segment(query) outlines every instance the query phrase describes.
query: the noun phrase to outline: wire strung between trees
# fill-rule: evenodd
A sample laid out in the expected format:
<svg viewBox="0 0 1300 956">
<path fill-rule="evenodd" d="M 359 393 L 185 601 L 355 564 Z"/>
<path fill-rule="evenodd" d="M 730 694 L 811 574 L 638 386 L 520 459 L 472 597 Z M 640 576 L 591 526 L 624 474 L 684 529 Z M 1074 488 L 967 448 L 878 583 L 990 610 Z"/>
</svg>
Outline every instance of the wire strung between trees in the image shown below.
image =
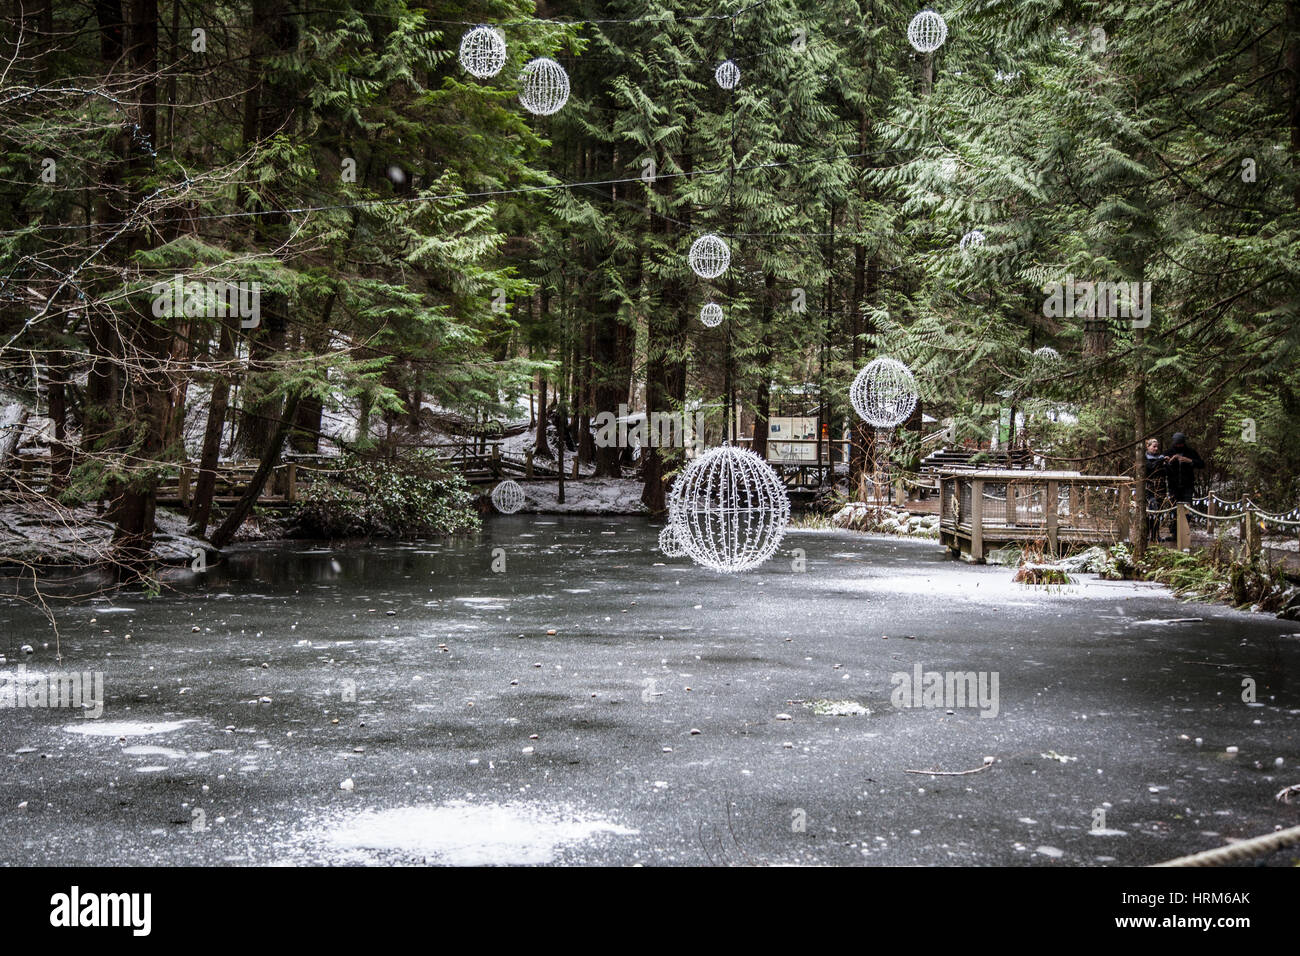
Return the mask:
<svg viewBox="0 0 1300 956">
<path fill-rule="evenodd" d="M 172 219 L 146 220 L 150 226 L 248 218 L 272 215 L 283 216 L 443 201 L 457 199 L 484 199 L 561 189 L 608 186 L 641 182 L 645 181 L 640 175 L 612 179 L 450 193 L 433 196 L 399 197 L 278 209 L 241 210 L 236 212 L 185 216 Z M 51 223 L 0 232 L 0 236 L 12 236 L 43 232 L 128 227 L 142 220 L 129 220 L 121 222 L 99 222 L 68 224 Z M 734 167 L 738 171 L 749 171 L 766 168 L 785 168 L 809 165 L 828 160 L 824 156 L 818 159 L 775 161 Z M 730 167 L 656 174 L 656 178 L 669 179 L 728 173 L 732 171 Z M 895 148 L 865 152 L 836 154 L 835 159 L 851 159 L 877 156 L 902 150 Z M 815 234 L 772 234 L 752 234 L 779 237 Z M 188 178 L 172 186 L 187 186 L 192 182 Z M 165 187 L 159 187 L 152 198 Z"/>
</svg>

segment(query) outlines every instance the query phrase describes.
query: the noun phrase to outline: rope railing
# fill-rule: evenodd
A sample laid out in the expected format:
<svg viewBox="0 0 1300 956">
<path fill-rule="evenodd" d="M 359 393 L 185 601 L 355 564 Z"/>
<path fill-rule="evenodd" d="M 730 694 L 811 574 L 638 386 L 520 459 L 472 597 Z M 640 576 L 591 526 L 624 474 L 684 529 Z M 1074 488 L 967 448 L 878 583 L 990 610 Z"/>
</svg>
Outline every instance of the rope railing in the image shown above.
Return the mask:
<svg viewBox="0 0 1300 956">
<path fill-rule="evenodd" d="M 1241 862 L 1300 843 L 1300 825 L 1290 828 L 1241 841 L 1227 846 L 1180 857 L 1154 865 L 1158 867 L 1205 867 L 1218 866 Z"/>
</svg>

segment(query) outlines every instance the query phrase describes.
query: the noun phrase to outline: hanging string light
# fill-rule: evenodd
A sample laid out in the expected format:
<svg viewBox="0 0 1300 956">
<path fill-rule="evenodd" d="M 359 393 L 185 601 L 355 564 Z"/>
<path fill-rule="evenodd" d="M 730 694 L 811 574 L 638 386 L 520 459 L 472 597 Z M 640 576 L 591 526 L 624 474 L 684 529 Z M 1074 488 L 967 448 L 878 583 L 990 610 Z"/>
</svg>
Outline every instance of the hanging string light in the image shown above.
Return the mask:
<svg viewBox="0 0 1300 956">
<path fill-rule="evenodd" d="M 947 26 L 943 17 L 933 10 L 927 9 L 917 14 L 908 25 L 907 32 L 908 39 L 913 48 L 922 53 L 932 53 L 942 46 L 947 36 Z"/>
<path fill-rule="evenodd" d="M 908 367 L 893 358 L 881 357 L 872 361 L 859 372 L 850 389 L 850 401 L 861 418 L 877 428 L 891 428 L 901 423 L 911 416 L 919 397 L 914 377 Z"/>
<path fill-rule="evenodd" d="M 477 78 L 484 79 L 497 75 L 505 63 L 506 57 L 506 44 L 504 38 L 497 31 L 486 26 L 478 26 L 466 32 L 462 38 L 459 50 L 459 62 L 464 69 Z"/>
<path fill-rule="evenodd" d="M 529 62 L 521 71 L 519 98 L 524 107 L 534 115 L 551 115 L 559 111 L 565 104 L 569 96 L 570 86 L 567 74 L 557 61 L 547 58 L 538 58 Z"/>
<path fill-rule="evenodd" d="M 730 265 L 730 250 L 725 240 L 715 234 L 707 234 L 696 239 L 690 248 L 688 258 L 690 266 L 697 275 L 706 278 L 715 278 L 722 275 Z"/>
<path fill-rule="evenodd" d="M 728 59 L 719 65 L 715 71 L 715 80 L 720 87 L 725 90 L 732 90 L 739 84 L 740 72 L 739 68 L 732 60 Z"/>
</svg>

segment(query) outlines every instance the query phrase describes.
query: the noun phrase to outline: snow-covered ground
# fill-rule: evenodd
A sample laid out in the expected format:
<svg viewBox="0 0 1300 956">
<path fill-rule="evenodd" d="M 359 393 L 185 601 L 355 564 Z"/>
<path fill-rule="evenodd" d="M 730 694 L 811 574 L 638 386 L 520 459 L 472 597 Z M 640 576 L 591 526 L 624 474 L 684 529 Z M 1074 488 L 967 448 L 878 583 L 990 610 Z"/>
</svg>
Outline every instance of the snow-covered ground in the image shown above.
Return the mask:
<svg viewBox="0 0 1300 956">
<path fill-rule="evenodd" d="M 558 513 L 599 515 L 608 514 L 646 514 L 646 510 L 640 499 L 644 483 L 637 479 L 600 479 L 588 478 L 577 481 L 566 479 L 564 504 L 558 502 L 558 479 L 551 479 L 519 482 L 525 493 L 525 502 L 521 511 L 531 513 Z"/>
</svg>

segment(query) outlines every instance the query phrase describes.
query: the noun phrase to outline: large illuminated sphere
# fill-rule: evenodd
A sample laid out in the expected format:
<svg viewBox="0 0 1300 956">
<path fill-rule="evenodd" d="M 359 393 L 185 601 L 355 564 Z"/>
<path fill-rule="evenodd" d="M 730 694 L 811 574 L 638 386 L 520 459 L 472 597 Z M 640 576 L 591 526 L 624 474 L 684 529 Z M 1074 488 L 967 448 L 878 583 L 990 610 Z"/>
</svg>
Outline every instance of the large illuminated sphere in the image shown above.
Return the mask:
<svg viewBox="0 0 1300 956">
<path fill-rule="evenodd" d="M 974 247 L 982 246 L 986 241 L 986 235 L 981 231 L 977 229 L 970 231 L 963 235 L 959 243 L 960 250 L 964 252 Z"/>
<path fill-rule="evenodd" d="M 661 531 L 659 537 L 659 549 L 665 557 L 673 558 L 685 556 L 687 552 L 685 548 L 678 539 L 674 528 L 671 524 L 665 526 Z"/>
<path fill-rule="evenodd" d="M 945 42 L 947 35 L 947 26 L 942 16 L 931 10 L 924 10 L 915 16 L 909 24 L 907 31 L 908 40 L 917 52 L 928 53 L 934 52 Z"/>
<path fill-rule="evenodd" d="M 459 51 L 459 62 L 466 71 L 481 79 L 497 75 L 505 63 L 506 57 L 506 46 L 504 38 L 496 31 L 486 26 L 477 26 L 463 35 Z"/>
<path fill-rule="evenodd" d="M 495 486 L 491 493 L 491 500 L 498 511 L 505 514 L 517 513 L 524 504 L 525 496 L 523 489 L 517 482 L 507 479 Z"/>
<path fill-rule="evenodd" d="M 1032 353 L 1032 358 L 1035 363 L 1045 366 L 1050 366 L 1060 361 L 1060 355 L 1056 350 L 1048 346 L 1044 346 L 1036 350 Z"/>
<path fill-rule="evenodd" d="M 914 410 L 918 399 L 916 382 L 910 370 L 898 360 L 882 357 L 872 361 L 859 372 L 850 389 L 850 401 L 860 417 L 873 426 L 879 428 L 891 428 L 907 420 Z"/>
<path fill-rule="evenodd" d="M 738 84 L 740 77 L 739 67 L 731 60 L 726 60 L 718 66 L 715 72 L 715 80 L 721 88 L 728 90 L 734 89 Z"/>
<path fill-rule="evenodd" d="M 726 446 L 712 449 L 692 461 L 676 481 L 669 497 L 669 525 L 687 555 L 698 564 L 724 574 L 754 569 L 768 560 L 778 549 L 791 513 L 788 495 L 780 477 L 761 457 L 749 451 Z"/>
<path fill-rule="evenodd" d="M 725 240 L 715 234 L 707 234 L 695 240 L 689 251 L 689 263 L 693 271 L 698 275 L 705 278 L 715 278 L 722 275 L 728 268 L 730 261 L 730 250 Z"/>
<path fill-rule="evenodd" d="M 718 326 L 723 321 L 724 313 L 720 305 L 710 302 L 701 307 L 699 318 L 702 324 L 710 328 Z"/>
<path fill-rule="evenodd" d="M 519 99 L 528 112 L 538 115 L 550 115 L 559 111 L 566 104 L 570 90 L 569 80 L 566 72 L 557 62 L 548 58 L 538 58 L 529 62 L 521 71 Z"/>
</svg>

